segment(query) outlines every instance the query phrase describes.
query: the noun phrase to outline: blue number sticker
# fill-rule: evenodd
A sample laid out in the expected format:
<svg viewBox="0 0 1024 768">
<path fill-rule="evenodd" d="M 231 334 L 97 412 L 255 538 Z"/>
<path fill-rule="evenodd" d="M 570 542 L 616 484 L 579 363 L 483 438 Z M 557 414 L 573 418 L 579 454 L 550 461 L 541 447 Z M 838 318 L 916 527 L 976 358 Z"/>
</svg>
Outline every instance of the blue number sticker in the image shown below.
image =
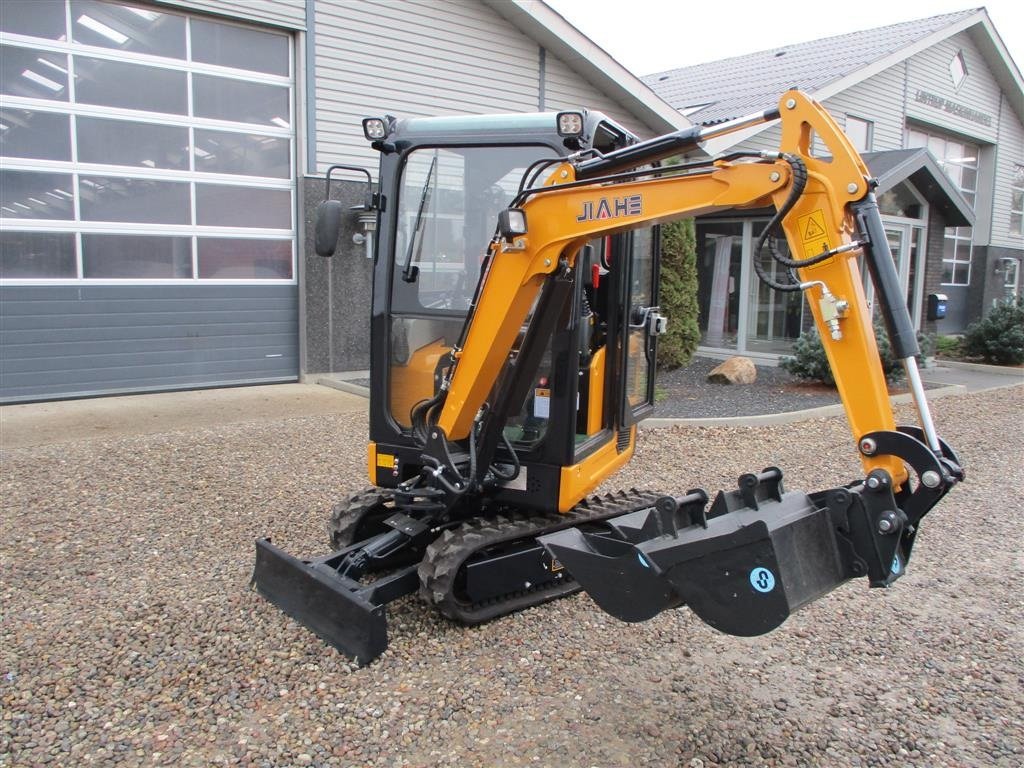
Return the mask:
<svg viewBox="0 0 1024 768">
<path fill-rule="evenodd" d="M 901 571 L 901 564 L 898 553 L 894 557 L 891 567 L 891 572 L 895 575 L 899 575 Z"/>
<path fill-rule="evenodd" d="M 761 593 L 767 593 L 772 591 L 775 586 L 775 576 L 769 569 L 762 567 L 757 567 L 752 570 L 749 577 L 750 583 L 755 590 Z"/>
</svg>

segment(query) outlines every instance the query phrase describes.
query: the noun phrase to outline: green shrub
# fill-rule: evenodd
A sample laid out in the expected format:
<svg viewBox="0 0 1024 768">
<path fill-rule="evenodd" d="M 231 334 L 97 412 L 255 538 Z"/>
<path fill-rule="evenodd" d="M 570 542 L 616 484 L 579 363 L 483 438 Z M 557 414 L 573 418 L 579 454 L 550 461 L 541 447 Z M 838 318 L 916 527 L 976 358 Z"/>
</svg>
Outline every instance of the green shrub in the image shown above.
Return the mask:
<svg viewBox="0 0 1024 768">
<path fill-rule="evenodd" d="M 663 314 L 668 317 L 667 331 L 659 337 L 657 350 L 658 364 L 660 368 L 677 368 L 688 363 L 696 350 L 700 336 L 698 322 L 696 248 L 695 227 L 692 218 L 664 225 L 661 230 L 661 267 L 659 305 Z"/>
<path fill-rule="evenodd" d="M 1017 299 L 1001 303 L 989 312 L 983 319 L 972 324 L 965 331 L 962 342 L 963 353 L 969 357 L 983 358 L 986 362 L 1002 365 L 1018 365 L 1024 362 L 1024 296 Z"/>
<path fill-rule="evenodd" d="M 954 358 L 958 357 L 962 354 L 960 337 L 954 336 L 939 335 L 935 337 L 935 346 L 936 354 L 949 358 Z"/>
<path fill-rule="evenodd" d="M 835 386 L 835 381 L 817 330 L 813 329 L 803 332 L 793 346 L 793 356 L 780 358 L 779 366 L 792 375 L 803 380 L 823 383 L 829 386 Z"/>
<path fill-rule="evenodd" d="M 802 334 L 793 347 L 794 356 L 782 358 L 779 363 L 780 367 L 799 379 L 823 383 L 834 388 L 835 379 L 816 328 Z M 879 321 L 874 326 L 875 335 L 884 374 L 888 381 L 900 380 L 904 374 L 903 365 L 893 355 L 887 334 Z M 919 334 L 917 338 L 923 349 L 924 337 Z"/>
</svg>

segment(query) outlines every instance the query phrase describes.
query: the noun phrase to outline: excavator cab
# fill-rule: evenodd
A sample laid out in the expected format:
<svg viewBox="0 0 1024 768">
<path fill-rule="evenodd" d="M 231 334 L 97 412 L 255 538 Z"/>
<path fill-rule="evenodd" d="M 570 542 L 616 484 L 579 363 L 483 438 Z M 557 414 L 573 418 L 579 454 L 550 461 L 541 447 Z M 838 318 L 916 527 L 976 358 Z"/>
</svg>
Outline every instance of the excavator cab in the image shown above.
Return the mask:
<svg viewBox="0 0 1024 768">
<path fill-rule="evenodd" d="M 531 166 L 592 148 L 604 154 L 634 144 L 637 138 L 597 112 L 565 113 L 580 123 L 574 135 L 560 135 L 558 113 L 454 118 L 420 118 L 393 122 L 381 149 L 378 238 L 371 334 L 370 481 L 379 488 L 393 488 L 421 474 L 423 448 L 415 433 L 414 409 L 439 393 L 472 305 L 498 217 L 517 195 Z M 657 227 L 594 239 L 583 248 L 564 304 L 545 318 L 545 339 L 528 353 L 536 359 L 536 371 L 519 383 L 515 402 L 510 403 L 496 451 L 498 464 L 519 469 L 515 480 L 503 483 L 489 500 L 525 509 L 558 510 L 563 468 L 577 465 L 607 446 L 632 444 L 631 426 L 653 408 L 655 327 L 644 319 L 657 309 L 658 246 Z M 519 357 L 534 315 L 531 311 L 522 325 L 512 352 Z M 626 268 L 609 269 L 613 261 Z"/>
<path fill-rule="evenodd" d="M 793 613 L 851 578 L 866 577 L 871 587 L 888 587 L 904 574 L 924 516 L 964 476 L 958 458 L 935 430 L 916 364 L 917 343 L 865 164 L 832 118 L 814 100 L 790 90 L 772 110 L 709 127 L 696 126 L 642 142 L 596 112 L 364 120 L 364 134 L 380 155 L 378 189 L 367 193 L 367 208 L 378 212 L 372 303 L 368 471 L 370 487 L 335 506 L 328 523 L 331 554 L 300 560 L 263 539 L 256 542 L 255 587 L 269 600 L 360 664 L 370 662 L 387 648 L 386 603 L 413 592 L 448 617 L 471 625 L 585 589 L 601 608 L 624 621 L 640 621 L 685 605 L 718 631 L 750 636 L 771 631 Z M 753 267 L 768 290 L 799 293 L 807 302 L 837 383 L 864 475 L 840 487 L 807 493 L 784 489 L 782 470 L 772 466 L 740 476 L 736 489 L 717 493 L 632 491 L 596 497 L 591 492 L 633 456 L 638 421 L 653 411 L 655 346 L 667 323 L 658 306 L 660 223 L 735 208 L 774 208 L 775 214 L 755 245 Z M 866 264 L 895 355 L 903 364 L 921 423 L 915 427 L 895 425 L 858 264 Z M 782 122 L 779 151 L 751 151 L 663 167 L 659 161 L 690 152 L 716 136 L 776 120 Z M 317 253 L 333 255 L 340 226 L 341 204 L 328 198 L 317 220 Z M 818 141 L 829 149 L 829 157 L 814 156 Z M 776 236 L 789 243 L 785 255 L 774 246 Z"/>
</svg>

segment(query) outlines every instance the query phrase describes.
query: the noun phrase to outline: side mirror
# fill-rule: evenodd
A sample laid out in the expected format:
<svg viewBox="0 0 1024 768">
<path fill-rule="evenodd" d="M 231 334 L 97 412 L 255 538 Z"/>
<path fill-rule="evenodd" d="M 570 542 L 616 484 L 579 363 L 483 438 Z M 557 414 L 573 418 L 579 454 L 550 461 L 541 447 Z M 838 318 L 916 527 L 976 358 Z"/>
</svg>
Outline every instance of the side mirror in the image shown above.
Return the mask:
<svg viewBox="0 0 1024 768">
<path fill-rule="evenodd" d="M 333 256 L 341 232 L 343 207 L 341 202 L 337 200 L 326 200 L 317 205 L 315 221 L 315 252 L 322 257 L 329 257 Z"/>
<path fill-rule="evenodd" d="M 368 212 L 375 209 L 376 197 L 372 191 L 372 183 L 369 171 L 358 166 L 334 165 L 328 168 L 326 175 L 325 200 L 317 206 L 315 217 L 315 252 L 322 257 L 330 257 L 334 254 L 341 231 L 342 221 L 342 202 L 330 199 L 332 175 L 335 171 L 347 171 L 360 173 L 366 177 L 366 183 L 364 195 L 364 203 L 360 206 L 353 206 L 350 210 L 362 210 Z M 370 255 L 372 250 L 367 239 L 367 254 Z"/>
</svg>

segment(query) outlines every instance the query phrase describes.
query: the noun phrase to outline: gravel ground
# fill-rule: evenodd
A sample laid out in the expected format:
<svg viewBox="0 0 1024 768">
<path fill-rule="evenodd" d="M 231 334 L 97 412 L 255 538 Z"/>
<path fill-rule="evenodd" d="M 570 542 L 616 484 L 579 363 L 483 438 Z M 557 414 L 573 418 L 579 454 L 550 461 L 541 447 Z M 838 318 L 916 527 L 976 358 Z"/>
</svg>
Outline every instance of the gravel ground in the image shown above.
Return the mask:
<svg viewBox="0 0 1024 768">
<path fill-rule="evenodd" d="M 710 382 L 706 376 L 723 361 L 695 356 L 688 365 L 669 371 L 658 371 L 657 380 L 655 418 L 717 418 L 782 413 L 838 404 L 840 400 L 835 388 L 800 380 L 778 367 L 757 365 L 757 380 L 751 385 L 732 385 Z M 370 379 L 348 379 L 351 384 L 369 389 Z M 889 387 L 893 393 L 906 392 L 902 382 L 896 382 Z"/>
<path fill-rule="evenodd" d="M 696 357 L 686 366 L 670 371 L 658 371 L 655 417 L 678 418 L 713 418 L 789 412 L 836 404 L 840 402 L 837 391 L 826 386 L 800 381 L 779 367 L 757 366 L 757 379 L 752 385 L 733 385 L 708 382 L 707 375 L 723 361 Z"/>
<path fill-rule="evenodd" d="M 255 537 L 267 534 L 296 554 L 324 551 L 323 521 L 332 502 L 363 484 L 366 419 L 359 414 L 231 425 L 217 428 L 8 450 L 2 455 L 2 623 L 0 629 L 0 765 L 507 766 L 882 766 L 1020 766 L 1024 760 L 1024 650 L 1021 544 L 1024 386 L 981 394 L 945 398 L 936 406 L 938 426 L 967 466 L 968 479 L 931 515 L 919 538 L 909 574 L 888 592 L 848 583 L 764 638 L 740 639 L 714 633 L 683 608 L 637 626 L 617 623 L 580 595 L 471 629 L 450 625 L 410 598 L 391 605 L 391 649 L 361 671 L 247 590 Z M 841 418 L 762 428 L 678 428 L 643 431 L 636 459 L 607 487 L 731 487 L 739 473 L 777 463 L 787 471 L 788 487 L 814 490 L 853 479 L 859 471 Z"/>
</svg>

